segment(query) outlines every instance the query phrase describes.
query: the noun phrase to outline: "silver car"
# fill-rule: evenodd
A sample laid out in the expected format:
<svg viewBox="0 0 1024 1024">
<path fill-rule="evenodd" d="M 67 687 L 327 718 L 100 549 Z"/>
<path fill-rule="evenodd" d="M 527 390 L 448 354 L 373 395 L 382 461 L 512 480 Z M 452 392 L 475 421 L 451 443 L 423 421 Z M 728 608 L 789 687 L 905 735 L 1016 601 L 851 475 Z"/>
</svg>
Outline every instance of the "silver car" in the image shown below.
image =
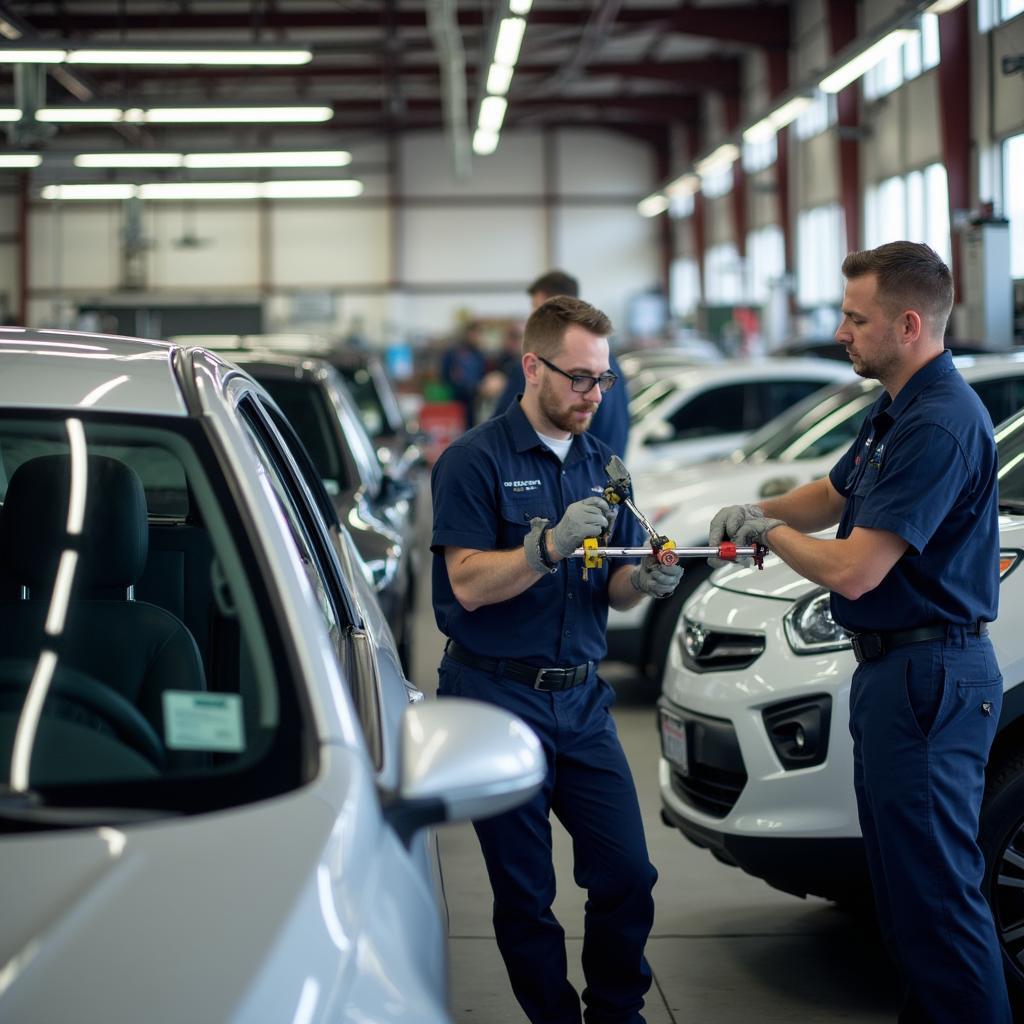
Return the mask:
<svg viewBox="0 0 1024 1024">
<path fill-rule="evenodd" d="M 253 379 L 205 350 L 91 335 L 1 329 L 0 350 L 0 871 L 5 882 L 0 937 L 0 1018 L 9 1024 L 68 1019 L 119 1022 L 446 1021 L 445 916 L 435 877 L 431 825 L 498 813 L 535 793 L 544 775 L 543 756 L 533 732 L 511 715 L 467 702 L 426 703 L 401 674 L 391 637 L 348 539 L 279 409 Z"/>
</svg>

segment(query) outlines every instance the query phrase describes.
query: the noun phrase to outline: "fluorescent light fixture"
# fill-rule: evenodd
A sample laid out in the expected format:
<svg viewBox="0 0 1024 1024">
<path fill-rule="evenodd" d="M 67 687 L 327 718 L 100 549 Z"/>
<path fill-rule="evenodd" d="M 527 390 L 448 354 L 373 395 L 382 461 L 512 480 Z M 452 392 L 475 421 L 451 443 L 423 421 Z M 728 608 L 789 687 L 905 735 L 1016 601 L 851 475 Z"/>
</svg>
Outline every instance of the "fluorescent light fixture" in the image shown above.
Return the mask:
<svg viewBox="0 0 1024 1024">
<path fill-rule="evenodd" d="M 260 65 L 300 65 L 308 63 L 313 57 L 309 49 L 190 49 L 158 48 L 118 49 L 82 48 L 69 51 L 66 60 L 70 64 L 117 65 L 224 65 L 237 66 Z"/>
<path fill-rule="evenodd" d="M 45 186 L 41 191 L 42 199 L 63 200 L 115 200 L 133 198 L 137 193 L 137 186 L 130 184 L 72 184 L 68 185 L 53 185 Z"/>
<path fill-rule="evenodd" d="M 524 17 L 528 14 L 532 6 L 532 0 L 510 0 L 509 7 L 511 14 Z"/>
<path fill-rule="evenodd" d="M 119 200 L 137 197 L 147 200 L 224 200 L 353 198 L 363 192 L 363 183 L 355 179 L 334 179 L 260 182 L 163 182 L 143 184 L 85 184 L 45 186 L 41 191 L 41 198 L 55 200 Z"/>
<path fill-rule="evenodd" d="M 645 217 L 650 218 L 657 216 L 665 212 L 669 206 L 669 201 L 668 197 L 661 193 L 654 193 L 640 201 L 637 205 L 637 209 L 640 214 Z"/>
<path fill-rule="evenodd" d="M 183 155 L 178 153 L 139 152 L 141 153 L 101 153 L 76 155 L 73 160 L 75 166 L 86 168 L 169 168 L 182 166 Z"/>
<path fill-rule="evenodd" d="M 18 108 L 4 108 L 0 107 L 0 122 L 13 122 L 21 120 L 22 116 L 22 111 Z"/>
<path fill-rule="evenodd" d="M 522 18 L 517 17 L 503 18 L 500 23 L 495 47 L 494 58 L 495 63 L 512 67 L 516 64 L 526 25 L 526 21 Z"/>
<path fill-rule="evenodd" d="M 488 131 L 478 127 L 473 136 L 472 145 L 473 151 L 478 155 L 490 155 L 496 150 L 499 140 L 499 133 L 495 131 Z"/>
<path fill-rule="evenodd" d="M 510 86 L 514 71 L 512 67 L 496 63 L 491 63 L 487 79 L 486 89 L 489 94 L 503 96 L 507 94 Z"/>
<path fill-rule="evenodd" d="M 694 194 L 700 189 L 700 179 L 697 174 L 687 173 L 676 179 L 666 186 L 664 190 L 666 195 L 670 198 L 675 198 Z"/>
<path fill-rule="evenodd" d="M 35 114 L 35 120 L 43 122 L 68 123 L 116 123 L 122 120 L 123 111 L 119 108 L 110 108 L 65 106 L 67 107 L 38 108 Z"/>
<path fill-rule="evenodd" d="M 482 100 L 478 121 L 478 128 L 495 133 L 500 131 L 507 107 L 507 101 L 501 96 L 487 96 Z"/>
<path fill-rule="evenodd" d="M 351 154 L 345 150 L 331 151 L 252 152 L 224 153 L 190 153 L 184 155 L 183 161 L 184 167 L 195 168 L 318 167 L 341 167 L 351 163 Z"/>
<path fill-rule="evenodd" d="M 794 121 L 812 102 L 811 98 L 803 95 L 794 97 L 745 130 L 743 134 L 744 141 L 751 143 L 763 142 L 770 138 L 779 130 Z"/>
<path fill-rule="evenodd" d="M 0 168 L 6 169 L 15 168 L 31 168 L 38 167 L 42 162 L 42 157 L 38 154 L 0 154 Z"/>
<path fill-rule="evenodd" d="M 38 121 L 61 123 L 126 123 L 135 124 L 158 123 L 315 123 L 329 120 L 334 114 L 329 106 L 197 107 L 111 108 L 67 105 L 58 107 L 41 108 L 35 113 Z"/>
<path fill-rule="evenodd" d="M 702 178 L 715 175 L 724 172 L 741 155 L 738 146 L 731 143 L 727 143 L 720 146 L 706 157 L 695 163 L 695 170 Z"/>
<path fill-rule="evenodd" d="M 947 13 L 963 4 L 966 0 L 937 0 L 926 9 L 924 13 L 940 15 Z"/>
<path fill-rule="evenodd" d="M 214 122 L 237 123 L 267 123 L 276 122 L 299 123 L 311 123 L 327 121 L 334 115 L 331 106 L 264 106 L 260 107 L 171 107 L 151 108 L 143 112 L 146 123 L 207 123 Z"/>
<path fill-rule="evenodd" d="M 855 56 L 845 64 L 821 80 L 818 87 L 823 91 L 829 93 L 838 93 L 884 59 L 887 55 L 901 46 L 916 33 L 916 29 L 896 29 Z"/>
<path fill-rule="evenodd" d="M 64 62 L 68 52 L 63 49 L 9 49 L 3 46 L 0 50 L 0 64 L 22 63 L 41 64 L 59 64 Z"/>
</svg>

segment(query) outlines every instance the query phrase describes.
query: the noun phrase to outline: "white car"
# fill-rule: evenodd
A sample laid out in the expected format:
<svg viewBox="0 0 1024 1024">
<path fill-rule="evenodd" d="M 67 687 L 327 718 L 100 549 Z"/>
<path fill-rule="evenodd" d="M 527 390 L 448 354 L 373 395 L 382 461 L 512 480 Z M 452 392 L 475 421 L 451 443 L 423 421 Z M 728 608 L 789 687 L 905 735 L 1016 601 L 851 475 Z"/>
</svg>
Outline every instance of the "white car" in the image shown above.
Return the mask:
<svg viewBox="0 0 1024 1024">
<path fill-rule="evenodd" d="M 778 559 L 770 556 L 763 571 L 734 567 L 719 570 L 689 600 L 671 646 L 659 707 L 662 737 L 659 783 L 664 819 L 719 858 L 796 895 L 814 894 L 852 905 L 871 906 L 853 784 L 852 742 L 849 732 L 849 695 L 855 662 L 847 635 L 831 618 L 828 592 L 803 579 Z M 1024 421 L 1024 411 L 996 429 L 1000 467 L 1000 615 L 989 628 L 1004 679 L 1004 705 L 990 759 L 980 838 L 988 866 L 984 892 L 992 905 L 1009 978 L 1019 1000 L 1024 996 L 1024 631 L 1020 630 L 1024 603 Z"/>
<path fill-rule="evenodd" d="M 438 889 L 431 825 L 499 813 L 536 793 L 545 771 L 540 743 L 523 723 L 498 709 L 459 701 L 428 702 L 401 674 L 395 647 L 351 538 L 342 529 L 316 472 L 275 403 L 249 376 L 205 350 L 94 335 L 1 329 L 0 348 L 0 870 L 5 880 L 0 930 L 0 1019 L 9 1024 L 82 1019 L 110 1024 L 297 1021 L 447 1022 L 445 905 Z"/>
<path fill-rule="evenodd" d="M 864 416 L 881 389 L 877 382 L 858 380 L 821 391 L 768 424 L 726 460 L 667 470 L 657 469 L 633 476 L 633 490 L 638 505 L 660 532 L 680 546 L 706 545 L 711 517 L 724 505 L 749 503 L 781 493 L 828 474 L 841 453 L 855 440 Z M 686 561 L 684 578 L 670 599 L 644 602 L 625 612 L 611 610 L 607 627 L 609 658 L 634 664 L 660 684 L 672 635 L 686 599 L 712 572 L 705 560 Z M 1024 352 L 1001 356 L 957 357 L 958 369 L 981 397 L 994 422 L 1000 422 L 1024 406 Z"/>
<path fill-rule="evenodd" d="M 668 371 L 631 398 L 629 406 L 631 423 L 625 463 L 634 476 L 662 464 L 680 465 L 728 455 L 754 431 L 822 387 L 853 378 L 851 366 L 833 360 L 793 359 L 736 361 Z"/>
</svg>

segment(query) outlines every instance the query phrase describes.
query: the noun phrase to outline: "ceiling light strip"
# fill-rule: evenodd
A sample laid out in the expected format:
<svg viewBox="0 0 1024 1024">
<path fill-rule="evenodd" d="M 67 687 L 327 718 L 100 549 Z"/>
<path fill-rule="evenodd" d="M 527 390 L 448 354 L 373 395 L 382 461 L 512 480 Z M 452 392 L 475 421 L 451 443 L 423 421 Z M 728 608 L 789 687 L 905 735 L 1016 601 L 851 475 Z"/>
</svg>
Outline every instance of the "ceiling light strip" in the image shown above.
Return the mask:
<svg viewBox="0 0 1024 1024">
<path fill-rule="evenodd" d="M 41 64 L 114 65 L 243 66 L 297 66 L 310 63 L 313 52 L 307 48 L 265 48 L 121 47 L 52 47 L 0 46 L 0 64 L 24 63 Z"/>
<path fill-rule="evenodd" d="M 53 123 L 120 123 L 141 124 L 172 123 L 319 123 L 333 118 L 333 109 L 329 106 L 315 105 L 301 106 L 219 107 L 178 107 L 126 108 L 92 107 L 83 105 L 39 108 L 36 112 L 36 120 Z"/>
<path fill-rule="evenodd" d="M 79 184 L 49 185 L 42 188 L 40 194 L 43 199 L 72 201 L 140 199 L 169 201 L 196 200 L 314 199 L 337 198 L 355 198 L 363 193 L 363 183 L 356 179 L 335 179 L 256 182 L 161 182 L 142 184 Z"/>
</svg>

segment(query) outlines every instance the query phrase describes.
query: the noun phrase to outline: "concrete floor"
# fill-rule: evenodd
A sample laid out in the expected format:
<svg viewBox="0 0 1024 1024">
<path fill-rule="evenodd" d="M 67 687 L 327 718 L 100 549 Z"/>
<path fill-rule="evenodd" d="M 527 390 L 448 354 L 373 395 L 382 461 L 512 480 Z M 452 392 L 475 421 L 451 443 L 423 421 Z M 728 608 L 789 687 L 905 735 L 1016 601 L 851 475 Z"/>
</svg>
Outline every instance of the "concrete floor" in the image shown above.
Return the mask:
<svg viewBox="0 0 1024 1024">
<path fill-rule="evenodd" d="M 895 1020 L 898 1001 L 897 982 L 873 931 L 822 900 L 793 898 L 736 869 L 720 864 L 660 821 L 656 770 L 659 751 L 655 727 L 654 692 L 624 666 L 608 664 L 602 672 L 617 689 L 616 722 L 637 785 L 651 858 L 660 875 L 655 891 L 656 919 L 646 952 L 655 977 L 644 1012 L 648 1024 L 694 1022 L 782 1024 L 844 1021 L 858 1024 Z M 524 1024 L 526 1019 L 513 997 L 493 935 L 490 890 L 475 834 L 468 825 L 441 829 L 440 842 L 450 916 L 451 1005 L 455 1024 Z M 569 838 L 555 820 L 555 863 L 560 887 L 554 909 L 566 932 L 572 982 L 582 990 L 580 963 L 584 895 L 572 879 Z M 419 586 L 414 628 L 413 681 L 432 695 L 443 641 L 434 624 L 430 606 L 429 556 Z M 428 547 L 429 508 L 420 517 L 423 551 Z"/>
</svg>

